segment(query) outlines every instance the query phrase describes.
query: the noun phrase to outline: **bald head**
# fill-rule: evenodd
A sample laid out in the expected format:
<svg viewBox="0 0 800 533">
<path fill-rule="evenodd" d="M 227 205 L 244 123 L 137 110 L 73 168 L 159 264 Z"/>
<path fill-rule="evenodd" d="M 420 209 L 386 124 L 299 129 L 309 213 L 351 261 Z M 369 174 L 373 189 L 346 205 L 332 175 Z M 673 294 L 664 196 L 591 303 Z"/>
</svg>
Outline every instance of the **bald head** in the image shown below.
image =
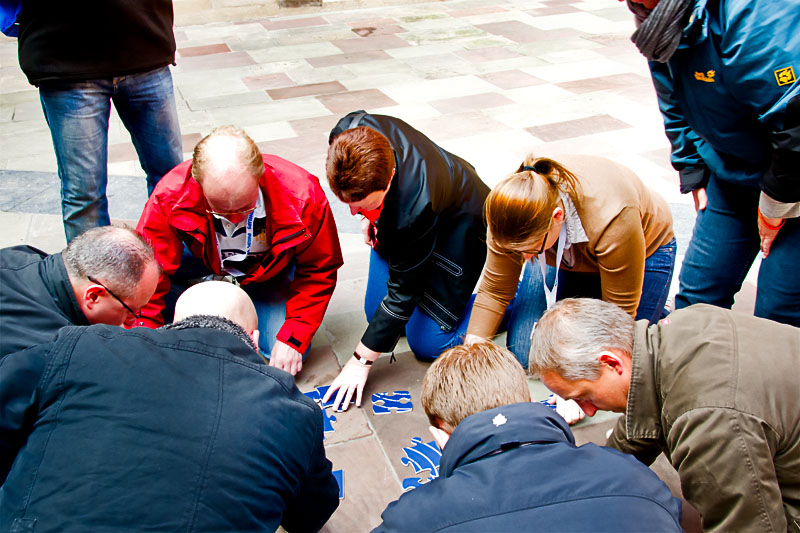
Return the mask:
<svg viewBox="0 0 800 533">
<path fill-rule="evenodd" d="M 264 174 L 264 163 L 259 150 L 254 141 L 242 130 L 229 125 L 214 130 L 196 145 L 193 155 L 192 176 L 200 185 L 210 208 L 214 211 L 222 213 L 234 213 L 249 209 L 255 205 L 258 195 L 258 182 Z"/>
<path fill-rule="evenodd" d="M 257 329 L 257 316 L 255 308 L 248 295 L 240 288 L 230 283 L 219 281 L 208 281 L 192 286 L 178 298 L 175 309 L 174 318 L 175 322 L 194 315 L 207 315 L 223 317 L 232 321 L 240 326 L 249 334 Z"/>
</svg>

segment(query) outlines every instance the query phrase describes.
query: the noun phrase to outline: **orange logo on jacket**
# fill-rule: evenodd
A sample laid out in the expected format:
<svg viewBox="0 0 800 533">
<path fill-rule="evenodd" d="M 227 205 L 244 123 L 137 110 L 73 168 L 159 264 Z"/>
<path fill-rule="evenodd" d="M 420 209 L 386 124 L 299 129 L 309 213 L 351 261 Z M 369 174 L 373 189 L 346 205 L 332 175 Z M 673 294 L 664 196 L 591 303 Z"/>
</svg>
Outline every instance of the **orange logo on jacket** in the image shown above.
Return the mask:
<svg viewBox="0 0 800 533">
<path fill-rule="evenodd" d="M 714 70 L 710 70 L 705 73 L 699 72 L 695 72 L 694 76 L 696 80 L 713 83 L 716 82 L 714 78 L 716 73 Z"/>
<path fill-rule="evenodd" d="M 780 69 L 774 71 L 777 83 L 779 86 L 788 85 L 794 83 L 796 80 L 795 74 L 792 67 L 791 66 Z"/>
</svg>

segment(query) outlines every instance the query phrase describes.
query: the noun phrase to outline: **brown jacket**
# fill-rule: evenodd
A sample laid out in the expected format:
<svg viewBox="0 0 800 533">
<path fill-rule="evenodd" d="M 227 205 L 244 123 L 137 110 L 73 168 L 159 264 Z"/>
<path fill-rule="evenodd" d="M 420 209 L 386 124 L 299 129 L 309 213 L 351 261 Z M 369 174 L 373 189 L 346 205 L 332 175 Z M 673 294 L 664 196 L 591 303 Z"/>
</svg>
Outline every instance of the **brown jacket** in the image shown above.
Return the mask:
<svg viewBox="0 0 800 533">
<path fill-rule="evenodd" d="M 675 312 L 658 324 L 648 327 L 646 321 L 636 322 L 632 374 L 625 416 L 621 417 L 608 442 L 609 446 L 633 455 L 650 465 L 662 450 L 679 473 L 684 496 L 703 516 L 703 529 L 732 531 L 800 531 L 800 333 L 800 329 L 702 304 L 698 304 Z"/>
<path fill-rule="evenodd" d="M 616 304 L 635 317 L 642 289 L 645 261 L 658 247 L 668 243 L 673 237 L 671 212 L 667 203 L 661 196 L 647 188 L 630 169 L 602 157 L 572 155 L 557 158 L 559 162 L 576 175 L 580 183 L 581 193 L 576 204 L 577 212 L 589 241 L 572 245 L 574 264 L 569 267 L 562 263 L 561 268 L 578 272 L 599 272 L 603 300 Z M 523 262 L 521 254 L 501 252 L 488 234 L 487 259 L 467 332 L 486 338 L 496 333 L 505 311 L 516 291 Z M 555 266 L 555 252 L 549 249 L 546 254 L 548 264 Z"/>
</svg>

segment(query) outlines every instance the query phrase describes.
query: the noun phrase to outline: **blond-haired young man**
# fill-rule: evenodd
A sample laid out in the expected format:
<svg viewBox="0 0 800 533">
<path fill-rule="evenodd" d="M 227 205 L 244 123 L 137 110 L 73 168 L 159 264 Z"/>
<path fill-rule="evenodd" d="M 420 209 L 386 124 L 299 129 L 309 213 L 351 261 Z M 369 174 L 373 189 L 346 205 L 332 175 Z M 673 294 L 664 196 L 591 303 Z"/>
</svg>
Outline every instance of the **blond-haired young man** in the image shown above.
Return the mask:
<svg viewBox="0 0 800 533">
<path fill-rule="evenodd" d="M 564 419 L 549 408 L 531 401 L 525 372 L 509 350 L 487 342 L 454 347 L 443 353 L 428 370 L 422 388 L 422 403 L 431 424 L 431 432 L 443 451 L 439 478 L 406 494 L 388 506 L 376 531 L 578 531 L 680 531 L 680 504 L 651 470 L 621 453 L 591 444 L 576 447 L 573 435 Z"/>
</svg>

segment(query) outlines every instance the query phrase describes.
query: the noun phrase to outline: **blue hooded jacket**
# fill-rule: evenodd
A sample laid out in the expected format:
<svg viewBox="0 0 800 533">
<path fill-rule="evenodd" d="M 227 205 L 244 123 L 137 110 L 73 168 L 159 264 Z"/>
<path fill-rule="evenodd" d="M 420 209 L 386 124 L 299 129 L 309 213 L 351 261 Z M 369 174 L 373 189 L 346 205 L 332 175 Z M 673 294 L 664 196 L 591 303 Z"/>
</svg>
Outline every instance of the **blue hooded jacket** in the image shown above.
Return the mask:
<svg viewBox="0 0 800 533">
<path fill-rule="evenodd" d="M 440 477 L 401 496 L 399 500 L 390 504 L 382 515 L 383 522 L 374 532 L 411 531 L 617 531 L 680 531 L 681 506 L 657 475 L 632 457 L 591 443 L 576 448 L 572 433 L 563 418 L 549 408 L 536 403 L 520 403 L 496 408 L 470 416 L 457 427 L 444 448 L 440 468 Z"/>
</svg>

